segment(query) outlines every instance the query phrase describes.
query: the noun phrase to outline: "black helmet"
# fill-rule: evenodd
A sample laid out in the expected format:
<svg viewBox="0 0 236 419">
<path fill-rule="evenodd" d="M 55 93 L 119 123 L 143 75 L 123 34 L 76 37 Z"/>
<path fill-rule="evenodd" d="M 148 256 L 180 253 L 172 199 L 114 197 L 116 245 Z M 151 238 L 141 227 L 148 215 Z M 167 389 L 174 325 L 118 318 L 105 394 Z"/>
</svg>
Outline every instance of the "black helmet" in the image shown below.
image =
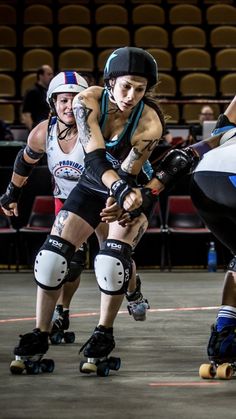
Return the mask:
<svg viewBox="0 0 236 419">
<path fill-rule="evenodd" d="M 108 58 L 104 70 L 104 80 L 106 83 L 109 79 L 114 78 L 124 75 L 137 75 L 148 79 L 148 83 L 147 87 L 150 88 L 157 83 L 157 64 L 154 58 L 151 54 L 144 50 L 140 48 L 134 47 L 122 47 L 112 52 L 112 54 Z"/>
</svg>

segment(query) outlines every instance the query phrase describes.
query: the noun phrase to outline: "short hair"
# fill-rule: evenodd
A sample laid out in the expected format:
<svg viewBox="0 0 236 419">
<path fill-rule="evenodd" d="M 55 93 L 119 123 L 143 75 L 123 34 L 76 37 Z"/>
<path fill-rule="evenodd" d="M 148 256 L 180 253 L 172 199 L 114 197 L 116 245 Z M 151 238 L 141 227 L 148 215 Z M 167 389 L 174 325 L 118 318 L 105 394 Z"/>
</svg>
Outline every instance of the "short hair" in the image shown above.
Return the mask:
<svg viewBox="0 0 236 419">
<path fill-rule="evenodd" d="M 42 66 L 39 68 L 38 69 L 36 73 L 36 77 L 38 81 L 41 74 L 42 75 L 43 75 L 45 71 L 45 70 L 44 66 Z"/>
</svg>

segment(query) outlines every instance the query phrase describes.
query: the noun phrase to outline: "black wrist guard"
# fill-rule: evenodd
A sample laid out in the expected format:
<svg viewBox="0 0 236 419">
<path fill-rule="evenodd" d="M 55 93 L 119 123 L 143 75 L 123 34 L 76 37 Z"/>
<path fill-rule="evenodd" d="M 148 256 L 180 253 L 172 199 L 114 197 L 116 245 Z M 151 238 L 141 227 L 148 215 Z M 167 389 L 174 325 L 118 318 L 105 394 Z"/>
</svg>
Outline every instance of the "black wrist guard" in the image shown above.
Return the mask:
<svg viewBox="0 0 236 419">
<path fill-rule="evenodd" d="M 166 186 L 170 186 L 176 181 L 180 179 L 183 175 L 190 174 L 194 170 L 197 165 L 199 161 L 199 157 L 195 150 L 189 147 L 183 149 L 174 149 L 169 151 L 159 164 L 157 168 L 156 177 L 160 182 Z"/>
<path fill-rule="evenodd" d="M 22 189 L 16 186 L 11 182 L 10 182 L 5 193 L 0 198 L 0 203 L 3 208 L 7 210 L 9 210 L 9 204 L 13 203 L 14 202 L 18 202 L 20 196 L 21 190 Z"/>
<path fill-rule="evenodd" d="M 132 188 L 129 186 L 127 182 L 121 179 L 119 179 L 112 184 L 111 187 L 110 191 L 112 196 L 115 198 L 118 204 L 121 208 L 123 208 L 123 204 L 126 196 L 131 192 L 132 192 Z"/>
<path fill-rule="evenodd" d="M 141 213 L 144 213 L 147 217 L 149 216 L 154 204 L 157 202 L 158 194 L 157 190 L 149 188 L 142 188 L 140 189 L 143 201 L 142 205 L 138 208 L 133 211 L 130 212 L 131 219 L 132 218 L 138 217 Z"/>
</svg>

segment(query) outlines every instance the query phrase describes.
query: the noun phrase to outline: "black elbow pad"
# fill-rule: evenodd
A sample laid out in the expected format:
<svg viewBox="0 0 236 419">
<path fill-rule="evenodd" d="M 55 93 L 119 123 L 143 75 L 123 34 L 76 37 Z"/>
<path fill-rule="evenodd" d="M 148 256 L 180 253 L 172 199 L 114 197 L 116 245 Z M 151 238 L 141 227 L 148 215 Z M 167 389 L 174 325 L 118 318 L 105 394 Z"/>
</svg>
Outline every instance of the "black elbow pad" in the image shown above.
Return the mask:
<svg viewBox="0 0 236 419">
<path fill-rule="evenodd" d="M 93 151 L 86 154 L 84 159 L 85 165 L 85 169 L 96 179 L 100 181 L 101 181 L 101 178 L 105 171 L 113 169 L 112 164 L 107 160 L 106 155 L 106 150 L 104 149 L 98 149 Z"/>
<path fill-rule="evenodd" d="M 167 186 L 171 185 L 173 182 L 178 180 L 185 175 L 190 173 L 194 170 L 197 165 L 199 161 L 199 157 L 195 151 L 189 147 L 184 149 L 174 149 L 169 151 L 159 164 L 157 168 L 156 177 L 160 182 Z"/>
</svg>

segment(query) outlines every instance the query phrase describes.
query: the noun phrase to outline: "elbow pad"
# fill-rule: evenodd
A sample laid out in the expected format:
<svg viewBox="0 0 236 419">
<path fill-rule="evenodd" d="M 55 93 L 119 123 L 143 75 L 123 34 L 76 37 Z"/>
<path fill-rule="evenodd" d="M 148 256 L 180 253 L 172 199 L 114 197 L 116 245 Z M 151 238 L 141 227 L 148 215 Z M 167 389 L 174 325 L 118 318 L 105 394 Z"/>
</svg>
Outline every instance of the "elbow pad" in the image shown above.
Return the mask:
<svg viewBox="0 0 236 419">
<path fill-rule="evenodd" d="M 113 168 L 110 162 L 107 160 L 106 155 L 106 150 L 104 149 L 98 149 L 93 151 L 86 154 L 84 160 L 85 164 L 85 168 L 88 172 L 90 174 L 97 180 L 101 181 L 102 176 L 106 170 L 112 170 Z"/>
<path fill-rule="evenodd" d="M 193 148 L 188 147 L 184 149 L 174 149 L 169 151 L 166 155 L 161 161 L 157 168 L 156 177 L 160 182 L 166 186 L 171 186 L 174 182 L 178 180 L 185 175 L 190 173 L 194 170 L 198 163 L 200 158 Z"/>
<path fill-rule="evenodd" d="M 24 151 L 22 148 L 18 153 L 15 160 L 14 164 L 13 171 L 17 174 L 24 177 L 29 177 L 35 165 L 36 164 L 31 164 L 26 162 L 24 158 Z"/>
</svg>

